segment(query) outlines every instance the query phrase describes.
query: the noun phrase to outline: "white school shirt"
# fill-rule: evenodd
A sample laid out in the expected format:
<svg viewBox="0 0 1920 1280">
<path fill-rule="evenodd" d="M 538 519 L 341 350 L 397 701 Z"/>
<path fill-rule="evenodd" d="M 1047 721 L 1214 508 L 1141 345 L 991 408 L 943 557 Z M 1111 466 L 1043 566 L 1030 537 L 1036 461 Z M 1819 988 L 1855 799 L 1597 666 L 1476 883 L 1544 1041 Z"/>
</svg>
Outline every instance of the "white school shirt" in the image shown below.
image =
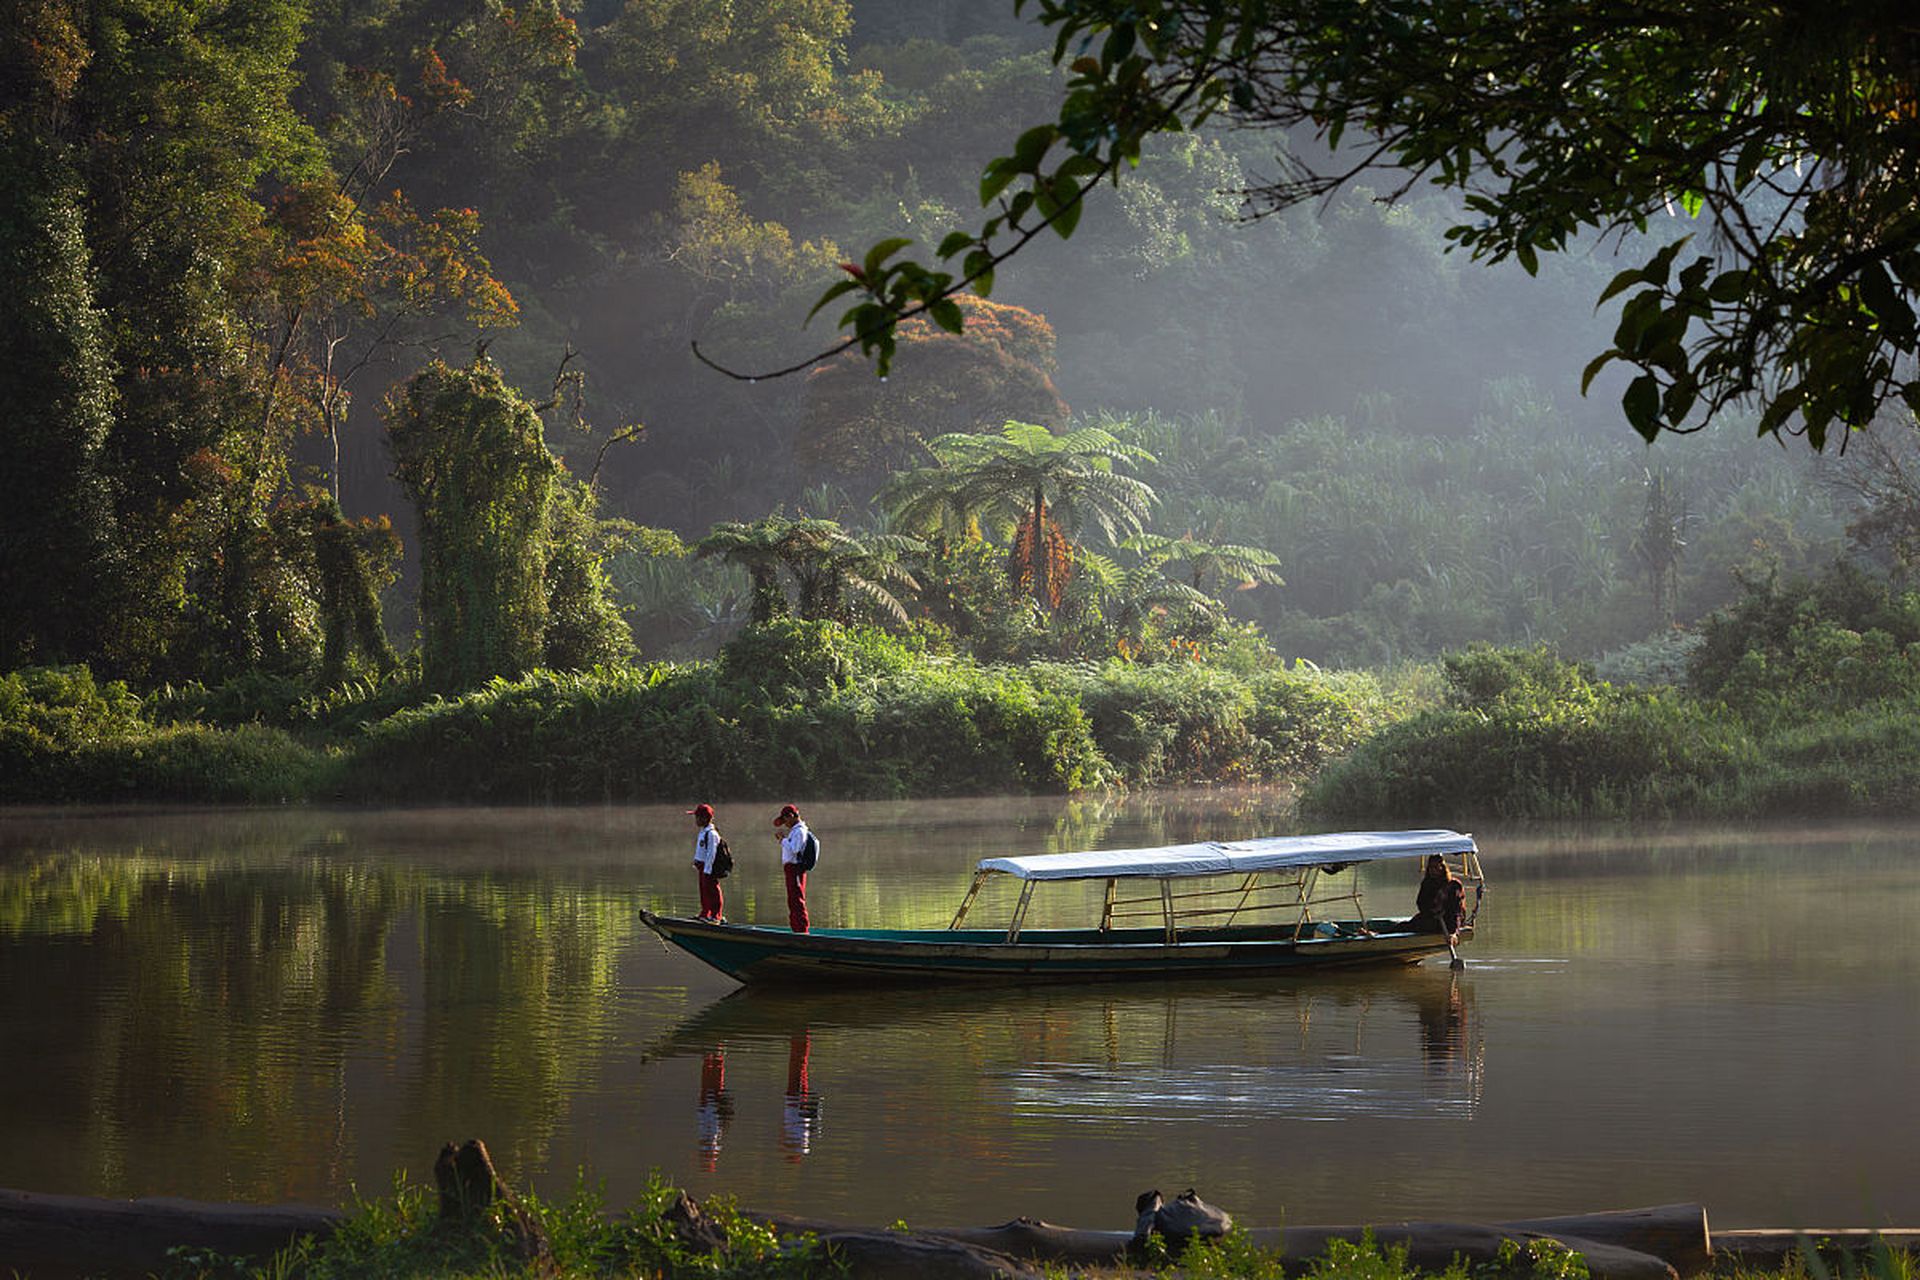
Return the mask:
<svg viewBox="0 0 1920 1280">
<path fill-rule="evenodd" d="M 789 865 L 797 862 L 805 845 L 809 832 L 804 820 L 796 823 L 787 835 L 781 840 L 782 864 Z"/>
<path fill-rule="evenodd" d="M 702 870 L 712 875 L 714 862 L 717 856 L 718 836 L 717 830 L 711 823 L 700 829 L 695 838 L 694 845 L 694 853 L 695 861 L 701 864 Z"/>
</svg>

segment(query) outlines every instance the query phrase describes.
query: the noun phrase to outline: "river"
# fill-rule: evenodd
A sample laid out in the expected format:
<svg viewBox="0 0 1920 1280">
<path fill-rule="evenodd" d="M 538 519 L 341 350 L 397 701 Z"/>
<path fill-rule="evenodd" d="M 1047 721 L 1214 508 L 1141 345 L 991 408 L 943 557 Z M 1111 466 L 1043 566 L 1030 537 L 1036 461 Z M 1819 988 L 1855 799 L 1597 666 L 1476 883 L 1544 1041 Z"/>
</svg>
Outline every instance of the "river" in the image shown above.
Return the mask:
<svg viewBox="0 0 1920 1280">
<path fill-rule="evenodd" d="M 1699 1199 L 1717 1227 L 1920 1223 L 1920 832 L 1908 825 L 1479 826 L 1490 891 L 1466 965 L 1238 982 L 756 995 L 657 942 L 635 910 L 696 911 L 689 823 L 678 809 L 8 811 L 0 827 L 0 1186 L 63 1193 L 328 1202 L 387 1192 L 397 1169 L 423 1180 L 442 1141 L 483 1136 L 508 1178 L 557 1196 L 584 1170 L 617 1205 L 658 1172 L 697 1195 L 726 1191 L 748 1206 L 872 1223 L 985 1224 L 1023 1213 L 1090 1227 L 1129 1228 L 1138 1191 L 1195 1188 L 1249 1224 L 1427 1217 L 1503 1218 Z M 1284 832 L 1281 797 L 1228 793 L 807 806 L 824 848 L 811 896 L 818 926 L 938 926 L 949 920 L 978 857 Z M 727 885 L 730 918 L 785 920 L 767 804 L 729 804 L 719 814 L 741 867 Z M 1369 905 L 1411 903 L 1412 865 L 1372 869 Z M 1036 897 L 1030 926 L 1071 922 L 1082 904 L 1069 891 Z M 987 924 L 1006 904 L 982 900 L 973 920 Z"/>
</svg>

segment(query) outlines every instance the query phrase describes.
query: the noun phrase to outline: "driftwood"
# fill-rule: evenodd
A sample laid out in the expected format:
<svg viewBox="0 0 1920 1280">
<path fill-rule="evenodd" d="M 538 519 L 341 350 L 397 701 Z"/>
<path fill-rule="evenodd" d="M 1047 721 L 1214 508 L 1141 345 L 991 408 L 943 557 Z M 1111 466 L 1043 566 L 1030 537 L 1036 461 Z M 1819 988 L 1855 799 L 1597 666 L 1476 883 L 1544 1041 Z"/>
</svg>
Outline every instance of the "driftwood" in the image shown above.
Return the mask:
<svg viewBox="0 0 1920 1280">
<path fill-rule="evenodd" d="M 1539 1239 L 1553 1240 L 1584 1254 L 1595 1280 L 1669 1280 L 1677 1274 L 1695 1274 L 1708 1268 L 1712 1257 L 1704 1208 L 1694 1204 L 1569 1217 L 1529 1220 L 1493 1225 L 1435 1222 L 1382 1223 L 1371 1227 L 1376 1242 L 1406 1245 L 1413 1265 L 1443 1269 L 1456 1254 L 1476 1263 L 1493 1262 L 1508 1239 L 1524 1245 Z M 1026 1217 L 991 1228 L 932 1228 L 924 1232 L 1037 1261 L 1093 1266 L 1110 1264 L 1126 1256 L 1132 1236 L 1125 1232 L 1078 1230 Z M 1357 1226 L 1301 1226 L 1285 1228 L 1255 1228 L 1246 1233 L 1253 1243 L 1279 1252 L 1288 1262 L 1304 1262 L 1322 1254 L 1331 1238 L 1358 1242 L 1368 1228 Z"/>
<path fill-rule="evenodd" d="M 119 1200 L 0 1190 L 0 1274 L 19 1273 L 43 1280 L 88 1276 L 142 1277 L 166 1269 L 168 1249 L 182 1246 L 233 1256 L 266 1257 L 302 1236 L 329 1234 L 343 1216 L 337 1211 L 315 1206 L 290 1205 L 262 1207 L 162 1198 Z"/>
<path fill-rule="evenodd" d="M 499 1177 L 483 1142 L 474 1138 L 457 1147 L 451 1142 L 444 1145 L 433 1168 L 439 1196 L 439 1230 L 457 1232 L 501 1232 L 511 1255 L 532 1265 L 552 1262 L 551 1243 L 537 1221 Z"/>
<path fill-rule="evenodd" d="M 1716 1260 L 1733 1262 L 1749 1269 L 1778 1270 L 1790 1256 L 1813 1250 L 1825 1259 L 1846 1258 L 1858 1262 L 1879 1247 L 1920 1252 L 1920 1230 L 1849 1229 L 1747 1230 L 1720 1232 L 1714 1236 Z"/>
</svg>

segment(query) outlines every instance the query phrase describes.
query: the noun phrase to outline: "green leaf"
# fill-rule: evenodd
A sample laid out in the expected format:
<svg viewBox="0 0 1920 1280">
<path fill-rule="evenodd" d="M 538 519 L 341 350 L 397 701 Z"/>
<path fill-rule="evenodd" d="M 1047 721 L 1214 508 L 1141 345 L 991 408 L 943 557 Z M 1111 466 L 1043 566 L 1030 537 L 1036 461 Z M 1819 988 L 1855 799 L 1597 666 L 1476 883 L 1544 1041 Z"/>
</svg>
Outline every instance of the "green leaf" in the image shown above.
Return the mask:
<svg viewBox="0 0 1920 1280">
<path fill-rule="evenodd" d="M 1075 154 L 1066 159 L 1056 171 L 1055 179 L 1063 179 L 1077 182 L 1098 175 L 1105 166 L 1091 155 Z"/>
<path fill-rule="evenodd" d="M 1888 336 L 1897 342 L 1911 338 L 1915 330 L 1915 316 L 1911 305 L 1906 302 L 1881 264 L 1873 262 L 1862 271 L 1859 281 L 1862 297 Z"/>
<path fill-rule="evenodd" d="M 1648 262 L 1643 269 L 1643 276 L 1647 283 L 1657 286 L 1664 287 L 1668 281 L 1674 259 L 1691 238 L 1690 234 L 1662 248 Z"/>
<path fill-rule="evenodd" d="M 1658 436 L 1660 428 L 1659 416 L 1661 400 L 1660 387 L 1652 374 L 1643 374 L 1632 381 L 1622 399 L 1622 407 L 1630 423 L 1650 443 Z"/>
<path fill-rule="evenodd" d="M 1062 240 L 1071 237 L 1084 209 L 1084 199 L 1079 197 L 1077 191 L 1065 202 L 1061 203 L 1051 224 L 1052 228 Z"/>
<path fill-rule="evenodd" d="M 1617 351 L 1609 351 L 1593 359 L 1585 368 L 1581 382 L 1581 392 L 1583 396 L 1588 392 L 1591 383 L 1598 374 L 1606 365 L 1615 360 L 1621 358 L 1621 353 Z"/>
<path fill-rule="evenodd" d="M 860 287 L 857 282 L 849 279 L 837 283 L 824 292 L 805 317 L 808 322 L 827 304 L 837 298 Z"/>
<path fill-rule="evenodd" d="M 1006 188 L 1018 175 L 1018 170 L 1009 158 L 1001 157 L 991 162 L 984 171 L 980 186 L 980 201 L 983 206 L 988 204 Z"/>
<path fill-rule="evenodd" d="M 1532 244 L 1526 241 L 1520 241 L 1515 248 L 1515 255 L 1522 268 L 1531 276 L 1536 276 L 1538 271 L 1538 260 L 1536 252 Z"/>
<path fill-rule="evenodd" d="M 1708 296 L 1714 303 L 1727 304 L 1737 303 L 1746 296 L 1750 290 L 1753 273 L 1747 270 L 1735 269 L 1720 273 L 1707 288 Z"/>
<path fill-rule="evenodd" d="M 878 242 L 868 252 L 864 260 L 863 273 L 867 277 L 868 287 L 872 287 L 885 260 L 913 242 L 911 237 L 891 237 Z"/>
<path fill-rule="evenodd" d="M 1617 274 L 1596 301 L 1596 309 L 1624 290 L 1643 281 L 1645 277 L 1639 268 L 1631 268 Z"/>
<path fill-rule="evenodd" d="M 1662 409 L 1667 421 L 1677 425 L 1683 422 L 1697 401 L 1698 397 L 1698 382 L 1690 373 L 1676 379 L 1666 392 L 1662 402 Z"/>
<path fill-rule="evenodd" d="M 965 231 L 956 231 L 948 234 L 941 242 L 937 252 L 939 258 L 946 259 L 976 243 L 975 237 Z"/>
<path fill-rule="evenodd" d="M 958 334 L 962 332 L 964 327 L 964 314 L 956 302 L 950 298 L 944 298 L 929 304 L 928 316 L 941 328 L 951 333 Z"/>
<path fill-rule="evenodd" d="M 1054 125 L 1039 125 L 1025 131 L 1016 142 L 1011 162 L 1018 172 L 1037 173 L 1042 159 L 1046 151 L 1059 136 L 1059 130 Z"/>
</svg>

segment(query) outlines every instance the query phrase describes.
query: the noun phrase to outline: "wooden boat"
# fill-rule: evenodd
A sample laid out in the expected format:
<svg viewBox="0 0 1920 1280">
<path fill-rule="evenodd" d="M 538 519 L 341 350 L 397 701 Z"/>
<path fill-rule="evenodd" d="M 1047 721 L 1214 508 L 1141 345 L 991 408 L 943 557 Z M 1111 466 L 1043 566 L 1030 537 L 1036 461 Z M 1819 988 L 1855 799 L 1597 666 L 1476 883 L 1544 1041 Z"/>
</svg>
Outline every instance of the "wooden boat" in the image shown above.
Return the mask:
<svg viewBox="0 0 1920 1280">
<path fill-rule="evenodd" d="M 1449 949 L 1444 935 L 1412 931 L 1408 919 L 1367 915 L 1355 866 L 1440 855 L 1475 892 L 1474 910 L 1458 936 L 1469 940 L 1485 883 L 1472 837 L 1447 830 L 1322 834 L 1138 849 L 983 859 L 951 923 L 945 929 L 819 929 L 809 932 L 639 913 L 647 927 L 702 961 L 745 983 L 874 983 L 894 981 L 1099 980 L 1266 974 L 1316 968 L 1416 962 Z M 1105 881 L 1098 926 L 1078 929 L 1026 929 L 1024 924 L 1037 886 L 1045 883 Z M 1018 899 L 1005 928 L 968 928 L 966 919 L 983 889 L 999 875 L 1021 882 Z"/>
</svg>

